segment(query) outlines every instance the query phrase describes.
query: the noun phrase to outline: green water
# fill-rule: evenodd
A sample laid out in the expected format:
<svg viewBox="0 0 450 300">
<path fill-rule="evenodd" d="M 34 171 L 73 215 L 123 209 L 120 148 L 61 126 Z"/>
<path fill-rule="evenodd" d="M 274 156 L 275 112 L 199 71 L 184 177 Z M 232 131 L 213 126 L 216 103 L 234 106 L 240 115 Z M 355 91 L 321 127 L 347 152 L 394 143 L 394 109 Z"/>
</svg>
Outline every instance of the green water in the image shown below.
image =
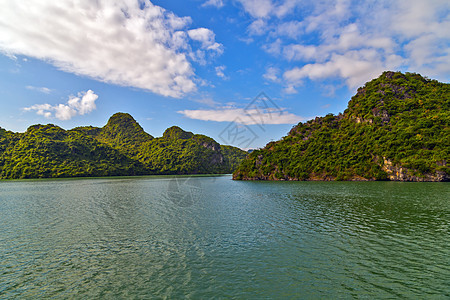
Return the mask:
<svg viewBox="0 0 450 300">
<path fill-rule="evenodd" d="M 0 181 L 0 298 L 85 298 L 133 299 L 164 298 L 233 298 L 244 299 L 317 298 L 414 298 L 450 298 L 450 185 L 445 183 L 345 182 L 248 182 L 232 181 L 230 176 L 217 177 L 154 177 L 99 179 L 14 181 Z"/>
</svg>

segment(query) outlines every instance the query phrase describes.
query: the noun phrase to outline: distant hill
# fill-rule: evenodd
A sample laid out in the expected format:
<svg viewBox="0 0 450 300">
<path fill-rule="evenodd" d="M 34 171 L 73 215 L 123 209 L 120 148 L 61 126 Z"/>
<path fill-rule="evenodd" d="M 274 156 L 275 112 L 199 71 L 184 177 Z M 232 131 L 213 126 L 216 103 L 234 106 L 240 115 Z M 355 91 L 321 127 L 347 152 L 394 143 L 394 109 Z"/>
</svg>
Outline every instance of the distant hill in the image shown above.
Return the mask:
<svg viewBox="0 0 450 300">
<path fill-rule="evenodd" d="M 178 127 L 172 127 L 166 130 L 163 137 L 155 138 L 144 131 L 131 115 L 124 113 L 115 113 L 104 127 L 78 127 L 67 131 L 55 125 L 36 125 L 30 126 L 25 133 L 14 133 L 0 128 L 0 179 L 21 178 L 43 178 L 66 177 L 133 175 L 170 174 L 184 174 L 231 173 L 248 153 L 235 147 L 221 145 L 208 137 L 187 132 Z"/>
<path fill-rule="evenodd" d="M 394 72 L 384 72 L 380 77 L 365 84 L 350 101 L 343 114 L 318 117 L 305 123 L 300 123 L 292 128 L 288 135 L 276 142 L 270 142 L 262 149 L 251 152 L 233 174 L 233 179 L 244 180 L 386 180 L 409 181 L 448 181 L 450 153 L 450 84 L 443 83 L 425 78 L 418 74 Z"/>
</svg>

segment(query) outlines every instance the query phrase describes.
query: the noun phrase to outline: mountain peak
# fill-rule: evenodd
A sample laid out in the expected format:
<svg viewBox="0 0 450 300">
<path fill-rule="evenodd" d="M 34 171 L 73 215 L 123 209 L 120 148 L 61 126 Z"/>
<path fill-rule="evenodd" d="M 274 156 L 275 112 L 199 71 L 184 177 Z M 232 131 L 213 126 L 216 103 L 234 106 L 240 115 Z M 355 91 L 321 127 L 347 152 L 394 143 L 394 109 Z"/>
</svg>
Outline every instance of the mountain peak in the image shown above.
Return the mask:
<svg viewBox="0 0 450 300">
<path fill-rule="evenodd" d="M 110 117 L 106 125 L 101 129 L 100 140 L 107 143 L 112 145 L 133 144 L 137 145 L 143 142 L 153 139 L 153 136 L 145 132 L 139 124 L 130 114 L 126 113 L 122 113 L 118 112 L 120 113 L 116 113 Z"/>
<path fill-rule="evenodd" d="M 362 87 L 360 87 L 355 95 L 351 99 L 348 104 L 348 108 L 345 112 L 346 115 L 354 118 L 367 119 L 373 119 L 380 116 L 380 112 L 386 116 L 390 116 L 395 115 L 404 111 L 408 111 L 420 107 L 419 98 L 415 95 L 423 93 L 432 85 L 440 88 L 443 84 L 423 77 L 419 74 L 413 73 L 405 73 L 389 71 L 385 71 L 381 76 L 368 82 Z"/>
<path fill-rule="evenodd" d="M 110 124 L 110 125 L 114 124 L 137 123 L 135 119 L 128 113 L 125 113 L 120 112 L 113 114 L 109 119 L 107 125 Z"/>
<path fill-rule="evenodd" d="M 189 132 L 185 131 L 179 127 L 177 126 L 173 126 L 171 127 L 166 129 L 163 134 L 163 138 L 172 139 L 188 139 L 193 137 L 195 135 L 191 132 Z"/>
</svg>

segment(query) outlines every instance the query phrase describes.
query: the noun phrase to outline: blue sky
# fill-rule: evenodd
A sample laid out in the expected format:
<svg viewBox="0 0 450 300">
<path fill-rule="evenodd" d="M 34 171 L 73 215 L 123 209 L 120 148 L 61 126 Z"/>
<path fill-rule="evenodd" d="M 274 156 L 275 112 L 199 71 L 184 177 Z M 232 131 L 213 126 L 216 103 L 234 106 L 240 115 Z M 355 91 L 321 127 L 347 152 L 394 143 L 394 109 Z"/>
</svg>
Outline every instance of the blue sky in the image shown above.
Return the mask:
<svg viewBox="0 0 450 300">
<path fill-rule="evenodd" d="M 23 1 L 0 0 L 0 127 L 23 133 L 29 125 L 53 123 L 66 129 L 84 125 L 103 126 L 114 112 L 128 112 L 153 136 L 161 136 L 166 128 L 176 124 L 186 130 L 211 136 L 219 142 L 245 148 L 263 147 L 268 141 L 280 139 L 298 122 L 332 113 L 342 112 L 357 88 L 387 70 L 415 72 L 448 83 L 450 72 L 450 1 L 357 1 L 345 0 L 327 1 L 273 0 L 135 0 Z M 238 139 L 232 132 L 248 136 Z"/>
</svg>

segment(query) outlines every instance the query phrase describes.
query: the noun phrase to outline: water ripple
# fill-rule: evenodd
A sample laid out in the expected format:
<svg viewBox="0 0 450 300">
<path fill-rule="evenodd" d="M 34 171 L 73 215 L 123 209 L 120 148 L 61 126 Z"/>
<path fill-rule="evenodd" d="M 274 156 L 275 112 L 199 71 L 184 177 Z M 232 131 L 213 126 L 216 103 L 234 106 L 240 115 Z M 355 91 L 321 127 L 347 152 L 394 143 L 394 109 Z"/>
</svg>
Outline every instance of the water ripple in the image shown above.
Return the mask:
<svg viewBox="0 0 450 300">
<path fill-rule="evenodd" d="M 169 192 L 171 177 L 153 177 L 101 179 L 15 181 L 0 182 L 0 298 L 228 298 L 261 299 L 274 298 L 450 298 L 449 230 L 450 216 L 450 188 L 448 184 L 409 184 L 399 183 L 235 182 L 226 177 L 194 177 L 188 180 L 197 192 L 190 194 L 189 205 L 180 205 Z"/>
</svg>

